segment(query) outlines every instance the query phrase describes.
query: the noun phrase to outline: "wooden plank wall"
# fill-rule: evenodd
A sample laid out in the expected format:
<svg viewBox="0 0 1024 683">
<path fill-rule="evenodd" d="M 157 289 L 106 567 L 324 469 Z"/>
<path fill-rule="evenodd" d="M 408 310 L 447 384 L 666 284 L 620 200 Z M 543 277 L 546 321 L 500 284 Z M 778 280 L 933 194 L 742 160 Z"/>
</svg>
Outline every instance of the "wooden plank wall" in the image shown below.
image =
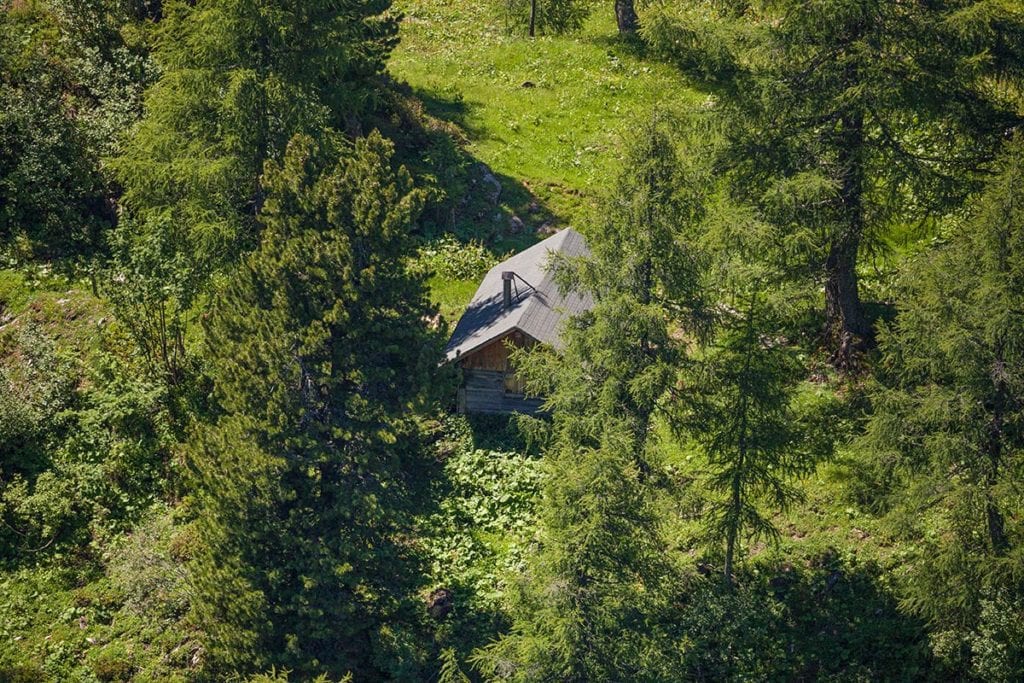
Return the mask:
<svg viewBox="0 0 1024 683">
<path fill-rule="evenodd" d="M 513 331 L 493 341 L 460 359 L 459 363 L 463 371 L 464 383 L 459 395 L 459 411 L 500 413 L 521 412 L 532 414 L 538 412 L 542 399 L 522 397 L 522 386 L 516 377 L 509 359 L 508 346 L 528 347 L 537 342 L 518 330 Z"/>
<path fill-rule="evenodd" d="M 461 367 L 469 369 L 480 369 L 498 371 L 506 371 L 508 367 L 508 351 L 506 342 L 519 347 L 527 346 L 531 341 L 521 331 L 513 330 L 461 358 L 460 363 Z"/>
<path fill-rule="evenodd" d="M 475 369 L 464 369 L 463 373 L 464 383 L 463 388 L 464 404 L 466 412 L 500 413 L 520 412 L 533 415 L 539 412 L 543 400 L 538 398 L 527 398 L 521 395 L 507 393 L 505 389 L 505 372 Z"/>
</svg>

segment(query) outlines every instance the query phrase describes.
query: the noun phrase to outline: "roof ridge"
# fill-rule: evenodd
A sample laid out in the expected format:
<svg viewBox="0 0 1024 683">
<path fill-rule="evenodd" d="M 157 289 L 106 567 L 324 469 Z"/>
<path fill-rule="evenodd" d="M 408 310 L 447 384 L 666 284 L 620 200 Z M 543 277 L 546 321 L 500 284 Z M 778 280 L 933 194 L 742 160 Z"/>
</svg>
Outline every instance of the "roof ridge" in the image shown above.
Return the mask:
<svg viewBox="0 0 1024 683">
<path fill-rule="evenodd" d="M 577 256 L 587 253 L 586 239 L 572 228 L 565 228 L 557 233 L 504 260 L 489 269 L 455 328 L 445 352 L 450 359 L 478 347 L 482 341 L 516 328 L 540 341 L 558 345 L 557 328 L 562 317 L 576 313 L 590 306 L 590 297 L 583 293 L 561 292 L 555 279 L 554 270 L 549 267 L 552 253 L 565 253 L 570 256 Z M 517 279 L 530 287 L 534 291 L 521 292 L 510 308 L 503 305 L 501 273 L 511 271 Z"/>
</svg>

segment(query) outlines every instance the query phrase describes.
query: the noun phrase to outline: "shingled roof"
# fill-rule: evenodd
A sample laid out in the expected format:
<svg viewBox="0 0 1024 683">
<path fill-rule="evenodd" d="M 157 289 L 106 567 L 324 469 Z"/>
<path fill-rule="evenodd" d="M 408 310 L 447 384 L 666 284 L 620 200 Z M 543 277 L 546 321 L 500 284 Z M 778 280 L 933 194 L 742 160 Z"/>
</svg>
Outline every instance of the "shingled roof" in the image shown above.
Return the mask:
<svg viewBox="0 0 1024 683">
<path fill-rule="evenodd" d="M 559 327 L 564 319 L 587 310 L 593 305 L 590 296 L 572 292 L 562 295 L 548 267 L 550 254 L 558 253 L 571 257 L 589 255 L 583 235 L 571 229 L 565 229 L 495 266 L 487 273 L 456 327 L 446 349 L 446 357 L 449 361 L 468 353 L 516 329 L 541 342 L 560 348 Z M 502 273 L 514 273 L 512 303 L 507 309 L 503 304 L 503 286 Z"/>
</svg>

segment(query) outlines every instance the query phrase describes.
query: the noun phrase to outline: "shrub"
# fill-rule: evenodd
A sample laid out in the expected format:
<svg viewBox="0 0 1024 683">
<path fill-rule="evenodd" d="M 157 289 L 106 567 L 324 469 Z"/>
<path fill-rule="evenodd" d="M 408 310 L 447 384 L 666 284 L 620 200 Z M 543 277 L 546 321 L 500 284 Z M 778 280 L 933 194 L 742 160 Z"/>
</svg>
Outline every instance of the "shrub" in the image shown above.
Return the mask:
<svg viewBox="0 0 1024 683">
<path fill-rule="evenodd" d="M 1004 596 L 999 596 L 993 600 L 983 600 L 979 628 L 969 637 L 973 656 L 971 662 L 972 672 L 979 680 L 992 681 L 1015 681 L 1024 680 L 1024 623 L 1021 618 L 1024 606 L 1020 600 L 1012 600 Z"/>
<path fill-rule="evenodd" d="M 498 262 L 498 258 L 482 244 L 474 240 L 467 243 L 460 242 L 450 234 L 426 243 L 419 251 L 414 267 L 418 271 L 435 275 L 448 280 L 466 280 L 477 279 Z"/>
<path fill-rule="evenodd" d="M 114 642 L 105 646 L 90 657 L 90 665 L 93 673 L 100 680 L 106 682 L 118 682 L 131 680 L 134 669 L 133 655 L 129 648 L 119 642 Z"/>
<path fill-rule="evenodd" d="M 536 14 L 535 21 L 537 33 L 561 35 L 579 30 L 591 11 L 590 3 L 583 0 L 536 0 Z M 520 30 L 527 30 L 530 22 L 531 0 L 504 0 L 504 8 L 506 24 Z"/>
</svg>

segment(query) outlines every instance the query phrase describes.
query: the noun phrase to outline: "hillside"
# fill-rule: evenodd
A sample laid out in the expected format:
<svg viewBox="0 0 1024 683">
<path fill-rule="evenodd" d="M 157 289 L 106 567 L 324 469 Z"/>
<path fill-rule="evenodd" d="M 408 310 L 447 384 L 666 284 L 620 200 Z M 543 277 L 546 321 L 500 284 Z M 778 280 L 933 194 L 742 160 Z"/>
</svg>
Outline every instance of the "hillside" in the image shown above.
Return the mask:
<svg viewBox="0 0 1024 683">
<path fill-rule="evenodd" d="M 517 250 L 569 223 L 585 228 L 586 219 L 621 167 L 624 139 L 639 123 L 659 113 L 684 111 L 704 100 L 677 70 L 642 57 L 640 47 L 615 40 L 614 18 L 610 12 L 593 12 L 578 35 L 528 37 L 508 28 L 508 20 L 494 3 L 411 0 L 397 5 L 403 13 L 402 40 L 388 64 L 394 78 L 409 85 L 430 115 L 457 126 L 459 143 L 473 160 L 484 164 L 500 185 L 499 205 L 458 217 L 457 231 L 466 239 L 482 239 L 491 250 L 490 264 L 510 250 Z M 479 266 L 468 279 L 441 275 L 430 282 L 445 319 L 454 324 L 482 274 Z M 473 192 L 489 195 L 495 188 L 477 172 Z M 512 216 L 523 220 L 523 228 L 508 226 Z"/>
<path fill-rule="evenodd" d="M 1011 2 L 856 3 L 827 0 L 637 2 L 640 30 L 627 30 L 633 3 L 580 0 L 164 0 L 0 0 L 0 682 L 425 681 L 472 683 L 727 681 L 1024 681 L 1024 39 L 1024 9 Z M 569 225 L 570 245 L 524 288 L 467 324 L 484 330 L 516 305 L 545 325 L 499 332 L 442 363 L 447 338 L 487 269 Z M 544 406 L 532 414 L 463 414 L 473 388 L 493 398 L 476 406 Z M 538 36 L 525 35 L 529 6 L 537 8 Z M 549 310 L 571 294 L 577 316 Z"/>
<path fill-rule="evenodd" d="M 395 78 L 407 82 L 431 114 L 457 124 L 468 140 L 467 151 L 499 174 L 523 186 L 565 223 L 577 221 L 607 187 L 622 163 L 623 136 L 660 109 L 682 110 L 703 100 L 675 69 L 640 57 L 637 50 L 616 40 L 612 12 L 594 11 L 579 34 L 531 38 L 509 31 L 495 4 L 484 2 L 441 2 L 437 0 L 407 0 L 397 6 L 404 14 L 402 41 L 388 64 Z"/>
</svg>

